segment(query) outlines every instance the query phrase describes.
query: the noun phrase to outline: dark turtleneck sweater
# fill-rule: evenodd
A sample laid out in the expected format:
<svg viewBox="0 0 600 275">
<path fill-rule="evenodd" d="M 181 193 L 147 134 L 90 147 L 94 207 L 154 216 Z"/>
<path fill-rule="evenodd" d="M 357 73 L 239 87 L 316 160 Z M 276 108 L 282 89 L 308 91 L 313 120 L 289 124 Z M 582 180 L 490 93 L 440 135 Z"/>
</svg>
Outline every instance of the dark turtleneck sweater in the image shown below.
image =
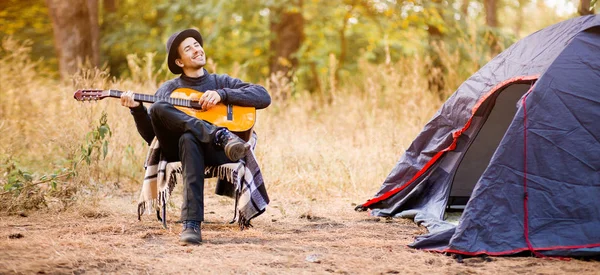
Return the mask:
<svg viewBox="0 0 600 275">
<path fill-rule="evenodd" d="M 263 109 L 270 105 L 271 99 L 265 88 L 259 85 L 244 82 L 238 79 L 226 75 L 210 74 L 204 69 L 204 75 L 197 78 L 189 77 L 183 74 L 180 77 L 167 81 L 161 85 L 155 94 L 158 97 L 169 97 L 172 92 L 179 88 L 190 88 L 202 92 L 209 90 L 215 90 L 221 96 L 221 103 L 241 106 L 254 107 L 258 109 Z M 147 109 L 141 103 L 140 106 L 135 108 L 131 108 L 131 112 L 134 118 L 138 131 L 147 143 L 150 144 L 155 136 Z"/>
</svg>

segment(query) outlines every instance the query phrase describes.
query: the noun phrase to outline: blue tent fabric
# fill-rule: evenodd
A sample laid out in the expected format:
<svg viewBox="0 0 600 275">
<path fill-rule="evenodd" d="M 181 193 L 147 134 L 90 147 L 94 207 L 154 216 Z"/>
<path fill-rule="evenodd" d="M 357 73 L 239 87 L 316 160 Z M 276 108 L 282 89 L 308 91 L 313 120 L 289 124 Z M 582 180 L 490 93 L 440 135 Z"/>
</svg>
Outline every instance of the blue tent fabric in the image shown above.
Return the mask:
<svg viewBox="0 0 600 275">
<path fill-rule="evenodd" d="M 386 179 L 375 197 L 361 205 L 375 216 L 407 216 L 434 217 L 442 224 L 450 186 L 460 160 L 486 120 L 474 117 L 473 111 L 491 94 L 522 80 L 533 80 L 531 88 L 516 105 L 516 113 L 474 189 L 456 228 L 446 228 L 418 237 L 411 247 L 471 255 L 508 255 L 531 250 L 554 256 L 600 255 L 600 137 L 600 15 L 590 15 L 565 21 L 543 29 L 517 42 L 488 63 L 459 87 L 418 135 Z M 440 228 L 437 222 L 427 219 L 428 228 Z"/>
</svg>

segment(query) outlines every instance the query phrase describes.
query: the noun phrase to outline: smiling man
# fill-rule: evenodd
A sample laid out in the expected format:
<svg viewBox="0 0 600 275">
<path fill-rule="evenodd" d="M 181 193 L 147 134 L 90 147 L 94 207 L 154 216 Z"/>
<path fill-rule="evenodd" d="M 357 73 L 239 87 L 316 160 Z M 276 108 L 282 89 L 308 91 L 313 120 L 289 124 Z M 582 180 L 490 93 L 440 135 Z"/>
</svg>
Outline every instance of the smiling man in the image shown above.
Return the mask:
<svg viewBox="0 0 600 275">
<path fill-rule="evenodd" d="M 181 210 L 181 218 L 184 227 L 179 239 L 182 244 L 198 244 L 202 242 L 200 225 L 204 218 L 204 166 L 214 166 L 237 161 L 247 155 L 250 145 L 227 129 L 189 115 L 177 109 L 167 101 L 157 101 L 151 106 L 149 112 L 140 102 L 134 101 L 133 92 L 125 92 L 121 98 L 121 104 L 129 108 L 134 118 L 138 132 L 149 145 L 155 137 L 158 141 L 163 155 L 168 162 L 181 161 L 183 172 L 183 204 Z M 174 74 L 182 74 L 162 84 L 154 95 L 158 97 L 169 97 L 174 90 L 181 88 L 187 88 L 202 92 L 201 96 L 192 97 L 192 100 L 197 100 L 203 110 L 208 110 L 219 103 L 263 109 L 270 105 L 271 99 L 265 88 L 258 85 L 247 83 L 227 75 L 210 74 L 204 69 L 206 58 L 201 33 L 194 29 L 187 29 L 171 35 L 166 44 L 168 55 L 167 62 L 169 70 Z"/>
</svg>

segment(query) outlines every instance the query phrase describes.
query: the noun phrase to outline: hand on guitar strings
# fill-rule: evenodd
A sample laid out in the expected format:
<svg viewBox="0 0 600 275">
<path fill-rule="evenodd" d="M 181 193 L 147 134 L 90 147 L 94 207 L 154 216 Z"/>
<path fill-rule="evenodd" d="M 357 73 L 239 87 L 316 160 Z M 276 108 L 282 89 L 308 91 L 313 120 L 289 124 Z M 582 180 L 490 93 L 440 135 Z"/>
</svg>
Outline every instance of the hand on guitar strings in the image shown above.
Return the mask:
<svg viewBox="0 0 600 275">
<path fill-rule="evenodd" d="M 209 91 L 204 92 L 201 97 L 197 99 L 198 95 L 199 94 L 192 94 L 191 96 L 193 101 L 194 100 L 199 100 L 198 101 L 202 108 L 202 110 L 208 110 L 213 107 L 222 100 L 220 96 L 216 91 L 212 90 L 207 90 Z"/>
<path fill-rule="evenodd" d="M 138 107 L 140 104 L 140 102 L 134 101 L 134 95 L 132 91 L 127 91 L 123 93 L 122 94 L 120 100 L 121 101 L 121 105 L 126 107 L 133 108 Z"/>
</svg>

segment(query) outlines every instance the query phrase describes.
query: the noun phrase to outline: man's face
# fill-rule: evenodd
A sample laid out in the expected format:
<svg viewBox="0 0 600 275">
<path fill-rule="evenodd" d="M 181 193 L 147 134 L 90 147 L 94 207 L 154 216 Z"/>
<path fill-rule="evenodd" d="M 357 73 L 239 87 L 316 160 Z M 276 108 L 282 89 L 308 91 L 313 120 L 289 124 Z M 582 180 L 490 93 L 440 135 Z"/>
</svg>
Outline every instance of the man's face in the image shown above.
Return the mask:
<svg viewBox="0 0 600 275">
<path fill-rule="evenodd" d="M 201 69 L 206 63 L 205 53 L 202 47 L 198 41 L 191 37 L 188 37 L 179 44 L 178 48 L 178 52 L 180 56 L 176 61 L 177 65 L 183 68 L 197 69 Z"/>
</svg>

